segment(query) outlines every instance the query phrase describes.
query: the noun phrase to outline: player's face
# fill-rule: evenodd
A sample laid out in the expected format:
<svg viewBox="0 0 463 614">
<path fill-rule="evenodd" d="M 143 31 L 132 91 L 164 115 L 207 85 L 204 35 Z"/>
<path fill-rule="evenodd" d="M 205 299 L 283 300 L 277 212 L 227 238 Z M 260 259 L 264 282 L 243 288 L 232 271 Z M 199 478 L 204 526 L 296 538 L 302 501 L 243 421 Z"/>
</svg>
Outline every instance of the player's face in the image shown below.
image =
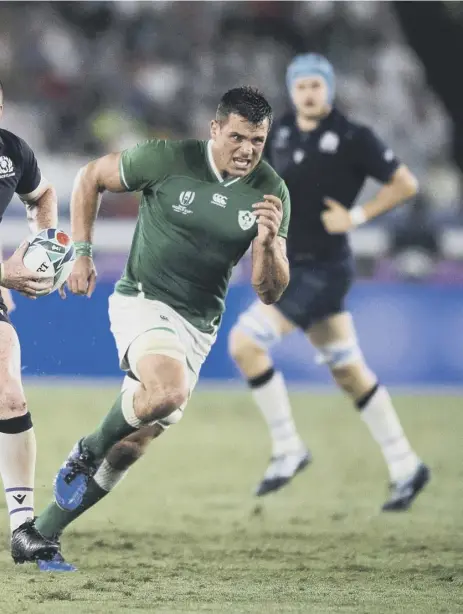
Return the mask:
<svg viewBox="0 0 463 614">
<path fill-rule="evenodd" d="M 327 113 L 330 107 L 328 103 L 328 89 L 325 81 L 322 77 L 314 76 L 312 77 L 300 78 L 295 81 L 291 93 L 292 98 L 297 114 L 302 116 L 307 119 L 316 119 L 321 117 Z"/>
<path fill-rule="evenodd" d="M 250 124 L 245 118 L 231 113 L 225 122 L 211 121 L 211 135 L 213 142 L 213 153 L 215 162 L 220 172 L 239 177 L 248 175 L 257 165 L 261 159 L 269 128 L 269 121 L 267 117 L 261 125 Z"/>
</svg>

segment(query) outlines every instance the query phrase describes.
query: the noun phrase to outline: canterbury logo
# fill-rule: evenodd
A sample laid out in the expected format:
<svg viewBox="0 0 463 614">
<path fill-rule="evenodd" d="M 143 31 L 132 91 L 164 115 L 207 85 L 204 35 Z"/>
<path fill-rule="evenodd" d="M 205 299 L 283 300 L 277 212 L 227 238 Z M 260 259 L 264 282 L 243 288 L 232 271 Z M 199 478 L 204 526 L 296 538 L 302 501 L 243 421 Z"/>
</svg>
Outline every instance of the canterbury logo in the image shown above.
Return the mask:
<svg viewBox="0 0 463 614">
<path fill-rule="evenodd" d="M 18 504 L 22 505 L 26 497 L 26 495 L 13 495 L 13 497 L 16 501 Z"/>
<path fill-rule="evenodd" d="M 211 203 L 223 208 L 225 208 L 227 203 L 228 197 L 219 193 L 218 193 L 213 194 L 213 195 Z"/>
</svg>

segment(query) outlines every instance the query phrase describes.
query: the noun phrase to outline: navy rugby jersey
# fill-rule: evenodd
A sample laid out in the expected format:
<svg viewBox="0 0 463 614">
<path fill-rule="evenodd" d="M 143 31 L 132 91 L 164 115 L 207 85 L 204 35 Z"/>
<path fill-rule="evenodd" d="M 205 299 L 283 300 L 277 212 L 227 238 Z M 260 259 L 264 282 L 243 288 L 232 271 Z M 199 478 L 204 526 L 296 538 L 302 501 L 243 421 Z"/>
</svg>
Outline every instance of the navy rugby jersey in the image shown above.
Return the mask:
<svg viewBox="0 0 463 614">
<path fill-rule="evenodd" d="M 12 199 L 15 192 L 21 197 L 26 197 L 33 193 L 39 186 L 41 179 L 41 174 L 34 154 L 32 150 L 23 139 L 4 129 L 0 129 L 0 222 L 5 211 Z"/>
<path fill-rule="evenodd" d="M 301 132 L 296 125 L 294 114 L 287 114 L 274 124 L 266 146 L 267 159 L 286 183 L 291 196 L 291 217 L 288 238 L 288 255 L 291 261 L 317 259 L 329 261 L 341 259 L 350 255 L 347 235 L 330 235 L 324 228 L 320 217 L 325 207 L 324 198 L 333 198 L 349 209 L 353 206 L 368 176 L 382 183 L 387 183 L 400 164 L 393 152 L 369 128 L 351 121 L 334 108 L 329 115 L 312 132 Z"/>
</svg>

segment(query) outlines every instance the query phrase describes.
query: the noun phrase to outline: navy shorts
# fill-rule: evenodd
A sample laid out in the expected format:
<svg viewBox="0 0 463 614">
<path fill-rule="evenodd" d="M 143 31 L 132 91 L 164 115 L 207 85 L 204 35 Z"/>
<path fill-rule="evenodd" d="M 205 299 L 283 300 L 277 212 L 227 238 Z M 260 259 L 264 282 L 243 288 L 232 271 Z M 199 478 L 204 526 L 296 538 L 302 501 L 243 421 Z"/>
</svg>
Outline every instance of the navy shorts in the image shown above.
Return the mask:
<svg viewBox="0 0 463 614">
<path fill-rule="evenodd" d="M 318 321 L 325 319 L 329 316 L 345 311 L 344 301 L 354 279 L 354 265 L 351 259 L 339 261 L 322 263 L 314 261 L 307 261 L 290 265 L 290 282 L 282 297 L 275 305 L 287 319 L 302 329 L 307 330 Z"/>
</svg>

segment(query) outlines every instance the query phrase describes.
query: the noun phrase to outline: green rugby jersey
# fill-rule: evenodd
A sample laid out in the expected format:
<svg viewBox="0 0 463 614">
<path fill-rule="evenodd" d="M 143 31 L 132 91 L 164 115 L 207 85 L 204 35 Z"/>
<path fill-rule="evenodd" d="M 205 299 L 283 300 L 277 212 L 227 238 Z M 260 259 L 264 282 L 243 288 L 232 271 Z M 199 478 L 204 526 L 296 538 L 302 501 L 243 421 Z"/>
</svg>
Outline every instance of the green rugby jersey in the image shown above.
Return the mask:
<svg viewBox="0 0 463 614">
<path fill-rule="evenodd" d="M 251 205 L 262 200 L 264 194 L 272 194 L 282 199 L 284 215 L 278 235 L 286 238 L 290 215 L 290 199 L 285 183 L 264 160 L 246 177 L 224 179 L 214 164 L 210 142 L 190 139 L 181 141 L 152 140 L 125 151 L 121 154 L 120 173 L 122 182 L 129 191 L 141 191 L 142 195 L 137 223 L 127 263 L 122 278 L 116 283 L 116 291 L 126 295 L 144 294 L 147 298 L 162 301 L 171 307 L 202 332 L 214 333 L 219 325 L 224 308 L 224 302 L 232 269 L 244 254 L 257 234 L 257 223 Z"/>
</svg>

